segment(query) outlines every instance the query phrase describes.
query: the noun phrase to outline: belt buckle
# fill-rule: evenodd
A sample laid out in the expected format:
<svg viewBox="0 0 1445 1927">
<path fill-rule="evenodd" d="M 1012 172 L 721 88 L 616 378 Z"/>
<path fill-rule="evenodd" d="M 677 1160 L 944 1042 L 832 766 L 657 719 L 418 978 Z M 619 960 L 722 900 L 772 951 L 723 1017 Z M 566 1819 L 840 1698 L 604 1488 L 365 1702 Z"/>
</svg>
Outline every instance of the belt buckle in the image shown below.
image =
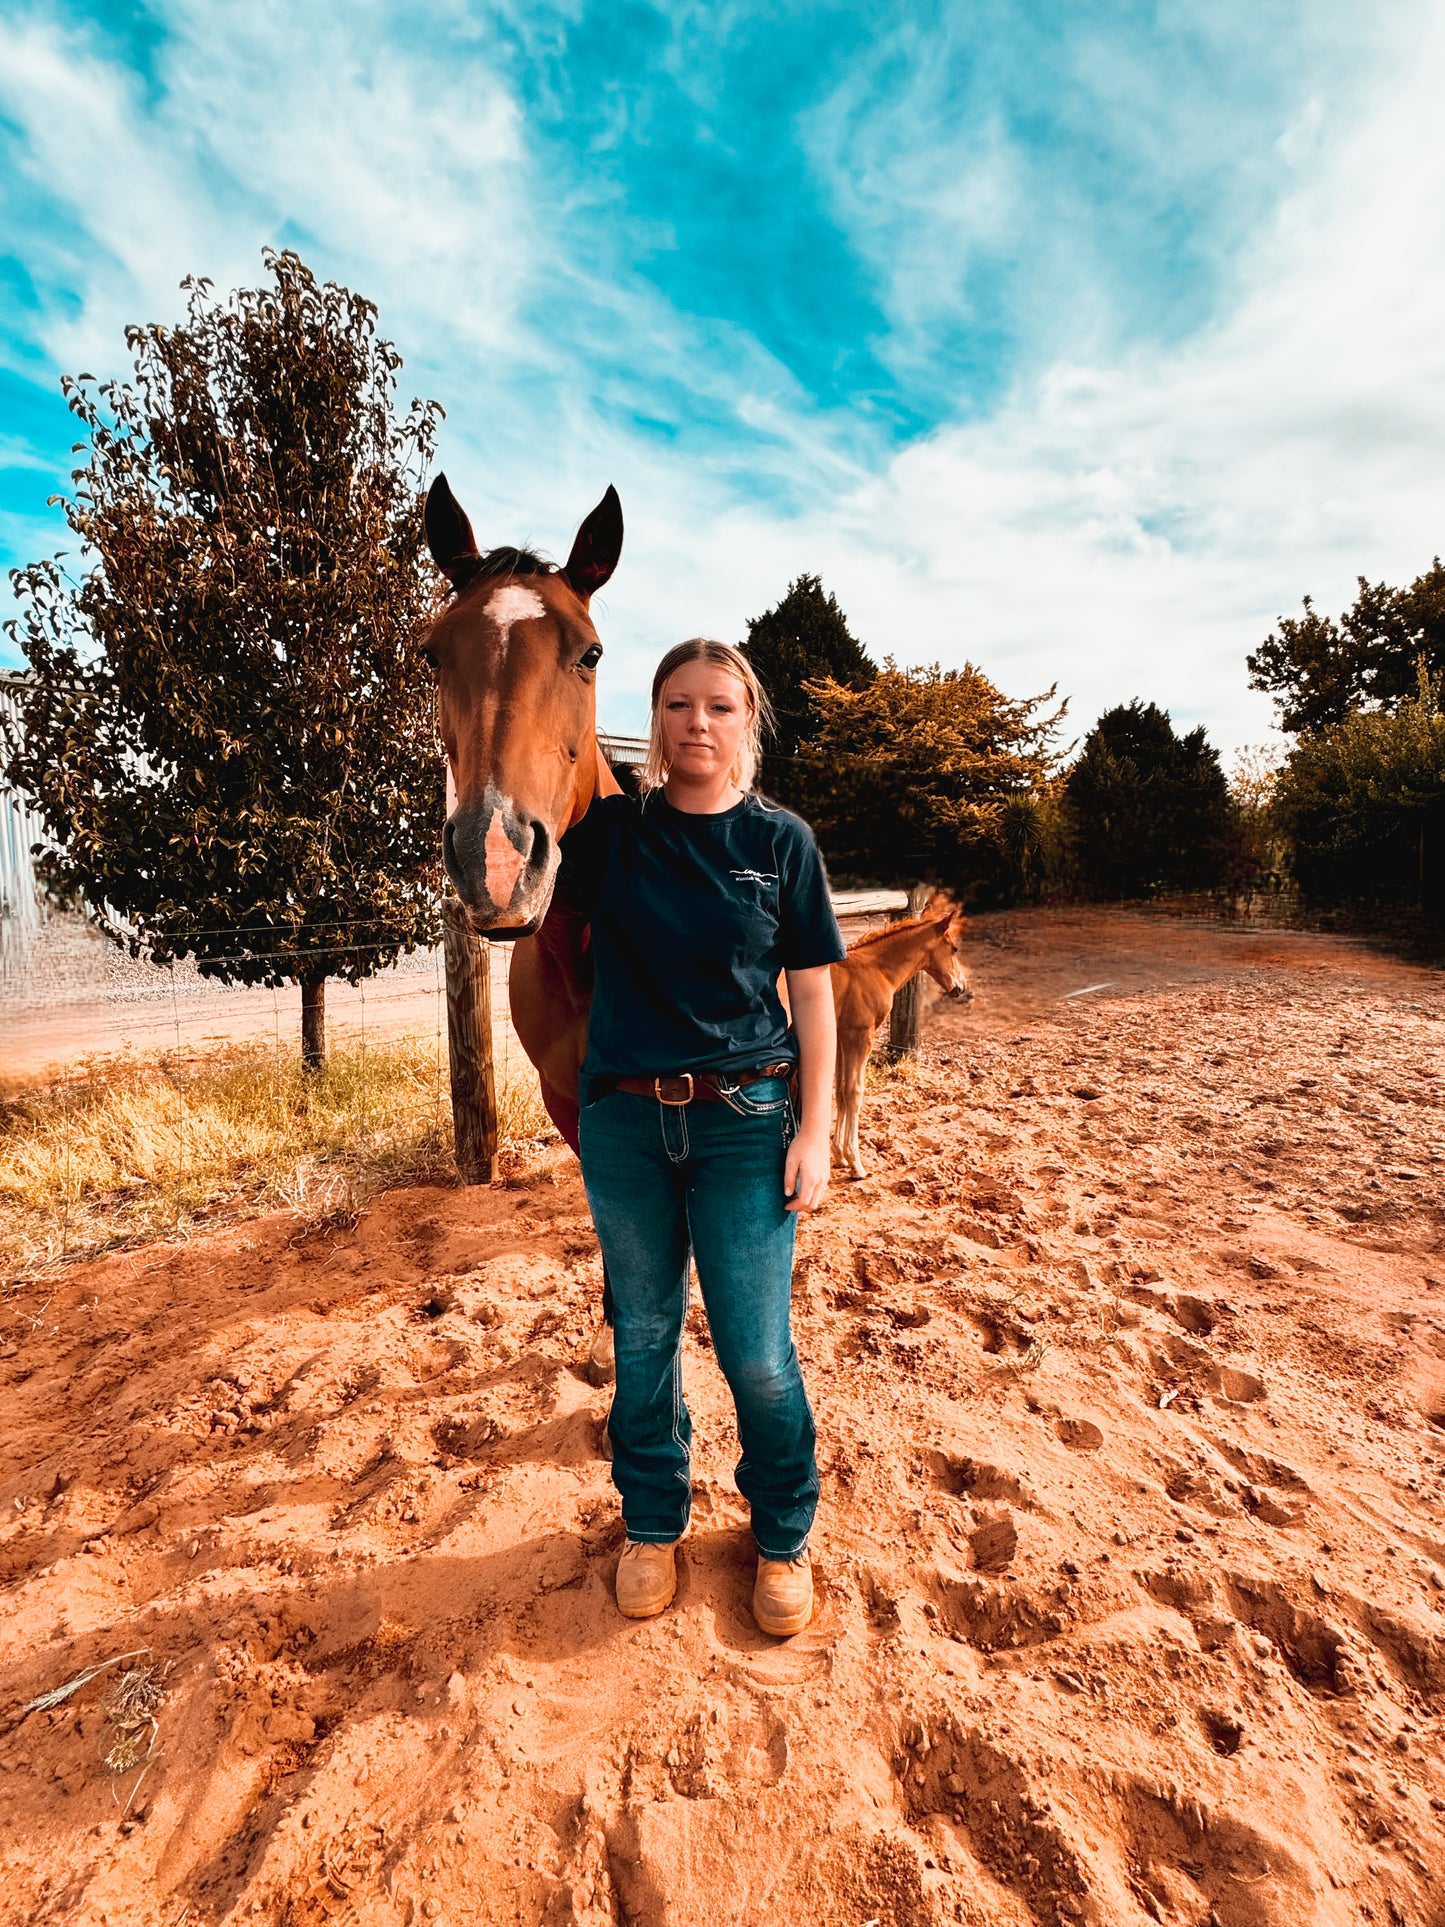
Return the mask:
<svg viewBox="0 0 1445 1927">
<path fill-rule="evenodd" d="M 692 1073 L 680 1073 L 677 1078 L 665 1079 L 659 1075 L 654 1078 L 654 1093 L 659 1103 L 677 1108 L 684 1107 L 692 1101 L 695 1093 L 694 1079 Z M 685 1080 L 688 1088 L 686 1096 L 681 1098 L 672 1098 L 664 1096 L 662 1088 L 663 1081 L 672 1082 Z"/>
</svg>

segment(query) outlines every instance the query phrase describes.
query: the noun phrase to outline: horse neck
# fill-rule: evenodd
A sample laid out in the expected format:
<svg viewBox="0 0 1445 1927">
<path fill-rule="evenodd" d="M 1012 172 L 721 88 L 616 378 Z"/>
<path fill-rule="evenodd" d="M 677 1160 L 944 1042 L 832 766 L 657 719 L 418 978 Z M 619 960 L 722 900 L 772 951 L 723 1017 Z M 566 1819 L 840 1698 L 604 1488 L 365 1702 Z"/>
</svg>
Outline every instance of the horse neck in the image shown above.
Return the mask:
<svg viewBox="0 0 1445 1927">
<path fill-rule="evenodd" d="M 891 990 L 896 991 L 909 981 L 923 965 L 928 945 L 928 926 L 918 921 L 911 921 L 875 939 L 867 946 L 868 958 L 880 971 L 888 982 Z"/>
<path fill-rule="evenodd" d="M 579 750 L 576 781 L 571 803 L 560 833 L 563 834 L 581 820 L 598 796 L 620 794 L 620 787 L 603 755 L 593 730 Z"/>
</svg>

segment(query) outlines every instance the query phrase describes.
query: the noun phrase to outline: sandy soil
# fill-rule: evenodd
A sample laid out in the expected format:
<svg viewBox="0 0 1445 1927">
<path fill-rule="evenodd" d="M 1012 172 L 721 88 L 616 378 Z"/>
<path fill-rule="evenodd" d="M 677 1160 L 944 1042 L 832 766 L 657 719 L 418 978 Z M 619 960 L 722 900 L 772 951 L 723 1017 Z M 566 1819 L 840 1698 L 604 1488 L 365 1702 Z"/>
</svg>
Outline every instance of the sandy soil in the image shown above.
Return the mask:
<svg viewBox="0 0 1445 1927">
<path fill-rule="evenodd" d="M 1339 943 L 1100 916 L 992 918 L 975 927 L 975 1006 L 937 1008 L 916 1070 L 869 1095 L 862 1132 L 874 1170 L 803 1229 L 796 1324 L 821 1427 L 820 1613 L 808 1633 L 779 1645 L 750 1625 L 751 1550 L 734 1484 L 728 1406 L 695 1311 L 686 1361 L 697 1434 L 695 1513 L 675 1609 L 640 1627 L 616 1617 L 608 1590 L 621 1534 L 599 1445 L 606 1398 L 582 1377 L 600 1271 L 576 1173 L 562 1155 L 496 1189 L 393 1192 L 353 1224 L 278 1216 L 78 1269 L 1 1311 L 0 1922 L 583 1923 L 1017 1927 L 1445 1922 L 1445 982 Z M 108 1773 L 110 1671 L 49 1712 L 20 1709 L 90 1665 L 141 1646 L 163 1690 L 149 1770 Z"/>
</svg>

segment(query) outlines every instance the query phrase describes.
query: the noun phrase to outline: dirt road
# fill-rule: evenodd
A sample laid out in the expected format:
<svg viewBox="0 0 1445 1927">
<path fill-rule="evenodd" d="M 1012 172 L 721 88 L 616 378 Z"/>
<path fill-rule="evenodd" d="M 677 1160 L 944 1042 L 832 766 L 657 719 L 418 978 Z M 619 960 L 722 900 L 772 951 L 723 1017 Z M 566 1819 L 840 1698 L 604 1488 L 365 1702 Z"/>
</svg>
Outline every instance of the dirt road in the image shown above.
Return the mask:
<svg viewBox="0 0 1445 1927">
<path fill-rule="evenodd" d="M 863 1115 L 871 1173 L 802 1229 L 796 1324 L 822 1436 L 816 1625 L 785 1645 L 759 1636 L 746 1611 L 752 1570 L 726 1398 L 695 1310 L 685 1359 L 696 1432 L 694 1521 L 674 1610 L 640 1627 L 615 1616 L 608 1588 L 621 1536 L 600 1443 L 607 1400 L 581 1377 L 600 1273 L 576 1171 L 563 1154 L 493 1190 L 392 1192 L 353 1224 L 278 1216 L 91 1265 L 8 1302 L 0 1315 L 0 1575 L 0 1922 L 592 1923 L 1020 1927 L 1445 1922 L 1445 981 L 1339 943 L 1102 915 L 981 920 L 974 951 L 976 1005 L 935 1009 L 917 1068 L 874 1088 Z M 19 1709 L 94 1664 L 139 1647 L 159 1689 L 154 1734 L 106 1717 L 115 1668 L 49 1712 Z M 100 1760 L 128 1730 L 137 1764 L 115 1775 Z"/>
</svg>

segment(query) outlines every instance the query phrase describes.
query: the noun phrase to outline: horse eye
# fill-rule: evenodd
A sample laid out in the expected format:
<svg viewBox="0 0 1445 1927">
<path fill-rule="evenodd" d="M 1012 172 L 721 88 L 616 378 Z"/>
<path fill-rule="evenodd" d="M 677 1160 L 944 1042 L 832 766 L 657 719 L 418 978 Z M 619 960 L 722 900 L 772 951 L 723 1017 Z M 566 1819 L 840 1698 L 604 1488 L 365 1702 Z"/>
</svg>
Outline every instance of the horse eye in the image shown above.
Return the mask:
<svg viewBox="0 0 1445 1927">
<path fill-rule="evenodd" d="M 596 668 L 603 654 L 602 645 L 594 644 L 585 651 L 578 661 L 578 666 L 589 670 Z"/>
<path fill-rule="evenodd" d="M 433 670 L 439 668 L 438 658 L 431 648 L 423 647 L 420 653 Z"/>
</svg>

